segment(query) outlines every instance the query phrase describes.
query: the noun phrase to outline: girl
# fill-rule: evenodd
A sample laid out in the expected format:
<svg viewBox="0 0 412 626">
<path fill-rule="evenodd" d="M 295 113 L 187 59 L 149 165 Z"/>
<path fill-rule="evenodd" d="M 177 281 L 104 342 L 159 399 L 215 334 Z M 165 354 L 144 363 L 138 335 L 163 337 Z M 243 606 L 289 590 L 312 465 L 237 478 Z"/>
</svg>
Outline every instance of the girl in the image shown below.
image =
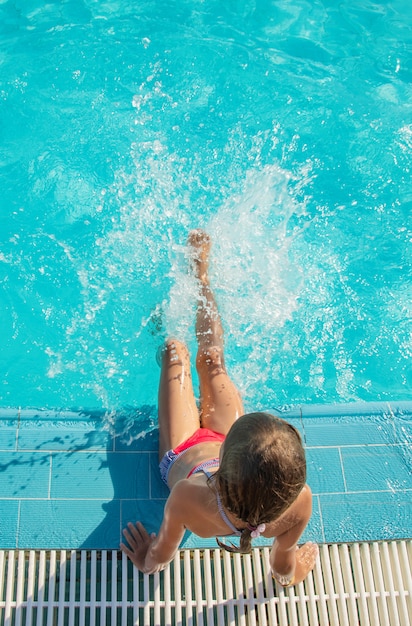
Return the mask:
<svg viewBox="0 0 412 626">
<path fill-rule="evenodd" d="M 196 363 L 200 388 L 200 412 L 197 407 L 192 385 L 188 350 L 184 344 L 174 339 L 168 340 L 163 348 L 159 392 L 159 452 L 161 476 L 171 490 L 165 506 L 164 516 L 158 535 L 149 535 L 141 523 L 129 524 L 123 533 L 128 545 L 122 543 L 121 548 L 143 573 L 159 572 L 172 560 L 187 529 L 201 537 L 234 535 L 240 537 L 239 549 L 218 540 L 220 546 L 231 551 L 250 552 L 252 539 L 259 536 L 275 538 L 269 557 L 274 579 L 284 586 L 300 583 L 314 566 L 318 553 L 317 544 L 307 543 L 298 549 L 297 543 L 311 516 L 312 494 L 306 482 L 306 465 L 304 452 L 298 431 L 285 421 L 267 413 L 254 413 L 243 415 L 243 405 L 238 391 L 226 372 L 223 351 L 223 331 L 216 303 L 209 282 L 208 269 L 211 241 L 203 230 L 194 230 L 188 238 L 195 276 L 199 284 L 199 296 L 196 320 L 196 333 L 198 348 Z"/>
</svg>

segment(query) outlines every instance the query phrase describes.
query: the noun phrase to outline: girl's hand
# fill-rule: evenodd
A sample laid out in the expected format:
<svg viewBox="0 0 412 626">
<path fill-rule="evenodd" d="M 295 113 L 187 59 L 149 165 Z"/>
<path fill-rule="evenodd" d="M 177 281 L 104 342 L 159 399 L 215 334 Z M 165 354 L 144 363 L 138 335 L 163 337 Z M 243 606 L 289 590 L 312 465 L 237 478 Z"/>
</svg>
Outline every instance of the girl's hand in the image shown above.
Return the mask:
<svg viewBox="0 0 412 626">
<path fill-rule="evenodd" d="M 150 573 L 145 566 L 146 558 L 148 551 L 156 537 L 155 533 L 149 535 L 143 525 L 139 521 L 134 525 L 133 523 L 129 523 L 127 528 L 123 530 L 123 534 L 127 542 L 128 546 L 123 543 L 119 544 L 121 549 L 130 559 L 139 570 L 145 573 Z"/>
</svg>

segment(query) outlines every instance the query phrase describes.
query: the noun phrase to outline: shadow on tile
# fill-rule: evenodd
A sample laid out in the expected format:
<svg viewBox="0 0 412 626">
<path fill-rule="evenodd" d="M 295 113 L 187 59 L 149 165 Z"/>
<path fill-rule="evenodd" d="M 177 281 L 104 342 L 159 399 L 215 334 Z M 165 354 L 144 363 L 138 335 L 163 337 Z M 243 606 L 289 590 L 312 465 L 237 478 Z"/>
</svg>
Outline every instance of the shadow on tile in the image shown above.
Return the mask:
<svg viewBox="0 0 412 626">
<path fill-rule="evenodd" d="M 140 520 L 152 532 L 157 532 L 162 519 L 164 503 L 167 495 L 161 485 L 159 490 L 152 488 L 155 481 L 153 477 L 153 458 L 157 458 L 158 440 L 158 432 L 154 425 L 152 406 L 140 409 L 137 420 L 132 416 L 126 415 L 124 419 L 117 420 L 107 442 L 107 451 L 104 459 L 106 476 L 106 488 L 110 482 L 111 499 L 103 504 L 105 516 L 79 547 L 89 549 L 98 545 L 102 548 L 117 549 L 122 538 L 122 530 L 128 522 Z"/>
</svg>

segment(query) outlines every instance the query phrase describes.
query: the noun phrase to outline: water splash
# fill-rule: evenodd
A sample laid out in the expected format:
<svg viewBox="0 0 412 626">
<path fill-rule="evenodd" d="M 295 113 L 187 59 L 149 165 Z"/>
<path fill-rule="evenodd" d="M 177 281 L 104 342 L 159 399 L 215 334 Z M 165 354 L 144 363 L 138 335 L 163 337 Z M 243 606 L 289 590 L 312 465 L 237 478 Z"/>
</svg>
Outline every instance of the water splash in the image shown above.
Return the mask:
<svg viewBox="0 0 412 626">
<path fill-rule="evenodd" d="M 293 192 L 293 176 L 275 163 L 262 169 L 250 169 L 237 189 L 204 225 L 212 240 L 212 248 L 210 269 L 211 283 L 215 291 L 225 330 L 226 348 L 230 372 L 245 396 L 250 396 L 250 402 L 262 402 L 254 397 L 257 387 L 260 387 L 258 399 L 267 393 L 271 378 L 270 372 L 273 367 L 273 353 L 279 331 L 293 316 L 298 307 L 298 300 L 302 285 L 302 269 L 290 259 L 291 248 L 302 229 L 296 226 L 298 217 L 307 215 L 305 205 L 297 201 Z M 184 248 L 178 248 L 180 260 L 172 266 L 170 273 L 172 284 L 165 313 L 165 326 L 173 334 L 181 337 L 193 345 L 193 336 L 194 304 L 196 300 L 196 286 L 188 273 L 188 265 Z"/>
</svg>

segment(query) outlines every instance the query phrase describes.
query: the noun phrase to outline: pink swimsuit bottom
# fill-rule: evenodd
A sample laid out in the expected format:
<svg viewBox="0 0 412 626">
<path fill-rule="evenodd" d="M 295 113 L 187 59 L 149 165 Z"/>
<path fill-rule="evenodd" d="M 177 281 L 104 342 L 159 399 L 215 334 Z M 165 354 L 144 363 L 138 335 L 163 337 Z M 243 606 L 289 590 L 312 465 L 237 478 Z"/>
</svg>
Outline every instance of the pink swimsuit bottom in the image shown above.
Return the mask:
<svg viewBox="0 0 412 626">
<path fill-rule="evenodd" d="M 168 485 L 168 475 L 172 466 L 181 455 L 187 450 L 195 445 L 205 442 L 223 442 L 225 438 L 224 434 L 205 428 L 200 428 L 195 431 L 195 433 L 174 449 L 166 452 L 159 465 L 160 472 L 162 480 Z M 216 458 L 205 462 L 192 468 L 187 477 L 190 476 L 197 471 L 200 466 L 204 467 L 206 462 L 208 466 L 218 465 L 220 459 Z"/>
</svg>

